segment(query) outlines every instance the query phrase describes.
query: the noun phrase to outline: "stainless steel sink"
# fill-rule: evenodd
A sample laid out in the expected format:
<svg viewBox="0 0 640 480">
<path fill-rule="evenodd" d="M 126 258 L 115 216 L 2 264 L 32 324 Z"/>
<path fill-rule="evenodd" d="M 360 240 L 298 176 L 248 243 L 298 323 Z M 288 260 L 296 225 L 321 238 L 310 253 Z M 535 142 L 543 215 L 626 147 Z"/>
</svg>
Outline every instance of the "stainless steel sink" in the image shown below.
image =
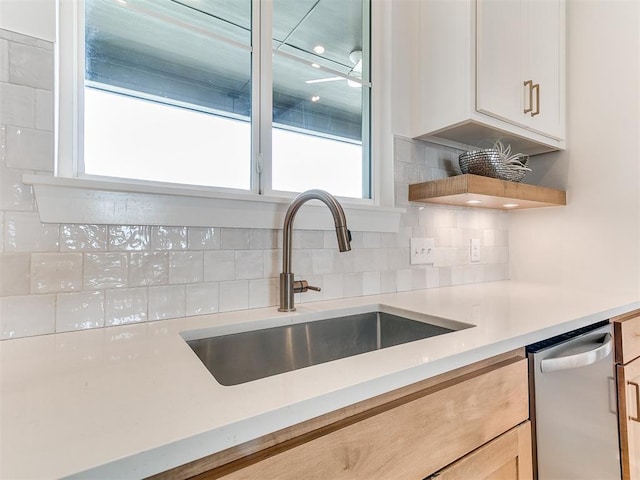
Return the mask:
<svg viewBox="0 0 640 480">
<path fill-rule="evenodd" d="M 374 311 L 368 312 L 238 333 L 188 340 L 188 344 L 220 384 L 230 386 L 310 366 L 451 332 L 473 326 L 436 317 L 421 316 L 432 322 L 414 320 L 386 312 Z"/>
</svg>

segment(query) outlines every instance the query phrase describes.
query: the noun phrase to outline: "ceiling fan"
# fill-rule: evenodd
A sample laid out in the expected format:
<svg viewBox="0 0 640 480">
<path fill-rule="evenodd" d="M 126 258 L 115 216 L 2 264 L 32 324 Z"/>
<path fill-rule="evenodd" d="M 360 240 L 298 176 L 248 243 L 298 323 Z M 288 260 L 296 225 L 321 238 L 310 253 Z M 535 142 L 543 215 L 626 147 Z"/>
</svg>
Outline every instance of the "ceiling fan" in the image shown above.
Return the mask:
<svg viewBox="0 0 640 480">
<path fill-rule="evenodd" d="M 363 77 L 362 76 L 362 50 L 353 50 L 349 55 L 350 61 L 354 64 L 353 68 L 349 71 L 348 75 L 359 78 Z M 348 85 L 355 88 L 361 87 L 361 83 L 345 78 L 341 76 L 336 76 L 332 77 L 328 77 L 315 79 L 306 80 L 305 83 L 309 84 L 313 84 L 331 82 L 343 80 L 346 80 Z"/>
</svg>

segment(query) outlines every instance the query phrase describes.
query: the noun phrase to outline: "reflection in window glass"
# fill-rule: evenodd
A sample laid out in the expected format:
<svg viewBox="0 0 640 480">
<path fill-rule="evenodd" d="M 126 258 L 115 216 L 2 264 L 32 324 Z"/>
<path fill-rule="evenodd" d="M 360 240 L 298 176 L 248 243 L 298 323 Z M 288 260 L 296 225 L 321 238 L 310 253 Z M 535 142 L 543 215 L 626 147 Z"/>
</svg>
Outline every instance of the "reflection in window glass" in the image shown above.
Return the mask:
<svg viewBox="0 0 640 480">
<path fill-rule="evenodd" d="M 85 62 L 83 156 L 79 163 L 87 174 L 248 190 L 297 192 L 310 188 L 323 188 L 342 197 L 371 198 L 369 118 L 371 89 L 369 69 L 370 49 L 369 33 L 370 0 L 266 0 L 261 8 L 272 8 L 272 57 L 255 59 L 256 73 L 264 77 L 252 79 L 252 50 L 256 55 L 265 50 L 252 43 L 252 0 L 85 0 Z M 252 181 L 252 146 L 268 160 L 263 163 L 272 170 Z M 261 84 L 272 79 L 272 105 L 267 105 L 265 99 L 252 98 L 252 81 Z M 260 116 L 272 114 L 272 123 L 252 124 L 252 103 L 260 106 Z M 272 151 L 260 151 L 271 143 Z M 271 185 L 261 184 L 270 178 Z"/>
<path fill-rule="evenodd" d="M 369 125 L 369 17 L 368 2 L 361 0 L 273 0 L 273 124 L 272 173 L 274 190 L 300 191 L 306 188 L 319 187 L 341 196 L 370 198 Z"/>
<path fill-rule="evenodd" d="M 245 189 L 250 189 L 251 101 L 251 0 L 236 0 L 232 2 L 189 0 L 85 0 L 85 100 L 84 173 Z M 127 168 L 117 169 L 117 164 Z"/>
</svg>

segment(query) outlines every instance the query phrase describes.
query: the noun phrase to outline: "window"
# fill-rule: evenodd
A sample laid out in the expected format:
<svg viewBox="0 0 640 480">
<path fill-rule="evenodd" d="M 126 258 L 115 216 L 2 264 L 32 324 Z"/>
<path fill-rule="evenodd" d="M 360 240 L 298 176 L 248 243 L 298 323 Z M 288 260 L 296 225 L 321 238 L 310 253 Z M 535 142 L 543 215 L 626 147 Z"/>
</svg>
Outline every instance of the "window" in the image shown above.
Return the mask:
<svg viewBox="0 0 640 480">
<path fill-rule="evenodd" d="M 81 93 L 80 128 L 77 174 L 204 186 L 260 193 L 294 192 L 320 187 L 342 197 L 371 198 L 370 125 L 370 13 L 368 0 L 124 0 L 84 0 L 84 81 Z"/>
</svg>

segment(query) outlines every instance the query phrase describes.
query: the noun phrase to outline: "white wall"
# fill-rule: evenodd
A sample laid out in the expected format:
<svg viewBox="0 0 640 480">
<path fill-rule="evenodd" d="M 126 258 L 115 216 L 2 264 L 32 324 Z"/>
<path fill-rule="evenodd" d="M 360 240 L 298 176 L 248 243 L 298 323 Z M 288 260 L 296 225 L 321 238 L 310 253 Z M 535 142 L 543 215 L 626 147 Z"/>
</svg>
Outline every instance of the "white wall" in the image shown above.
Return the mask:
<svg viewBox="0 0 640 480">
<path fill-rule="evenodd" d="M 42 39 L 52 42 L 55 40 L 55 0 L 0 0 L 0 28 Z"/>
<path fill-rule="evenodd" d="M 510 252 L 511 278 L 518 280 L 535 280 L 587 288 L 628 288 L 640 295 L 640 2 L 627 0 L 568 0 L 567 58 L 568 62 L 568 147 L 567 151 L 534 159 L 534 174 L 527 180 L 552 187 L 567 188 L 569 204 L 565 207 L 516 212 L 512 212 L 510 218 Z"/>
</svg>

